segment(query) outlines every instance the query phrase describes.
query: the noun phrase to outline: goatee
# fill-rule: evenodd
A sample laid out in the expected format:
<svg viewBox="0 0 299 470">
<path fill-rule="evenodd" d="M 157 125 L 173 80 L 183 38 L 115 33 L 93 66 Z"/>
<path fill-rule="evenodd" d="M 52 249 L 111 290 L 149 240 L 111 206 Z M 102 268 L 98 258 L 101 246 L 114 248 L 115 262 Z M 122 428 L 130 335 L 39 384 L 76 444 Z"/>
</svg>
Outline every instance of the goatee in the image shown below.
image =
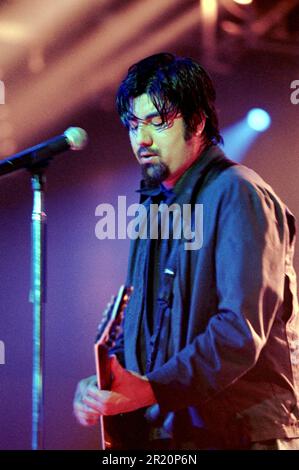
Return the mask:
<svg viewBox="0 0 299 470">
<path fill-rule="evenodd" d="M 151 164 L 143 164 L 141 168 L 142 176 L 145 182 L 146 186 L 150 187 L 159 185 L 161 183 L 169 176 L 169 169 L 164 163 L 160 162 L 159 163 Z"/>
</svg>

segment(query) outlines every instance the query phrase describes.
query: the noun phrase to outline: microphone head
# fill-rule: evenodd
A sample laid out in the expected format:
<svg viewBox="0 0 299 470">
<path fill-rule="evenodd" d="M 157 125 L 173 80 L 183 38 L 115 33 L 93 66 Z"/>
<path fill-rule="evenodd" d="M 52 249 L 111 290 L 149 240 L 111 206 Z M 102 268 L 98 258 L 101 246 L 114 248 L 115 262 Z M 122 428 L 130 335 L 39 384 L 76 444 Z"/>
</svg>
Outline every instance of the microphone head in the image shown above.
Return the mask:
<svg viewBox="0 0 299 470">
<path fill-rule="evenodd" d="M 81 128 L 77 127 L 69 127 L 63 134 L 66 138 L 71 149 L 74 150 L 79 150 L 83 149 L 86 145 L 88 141 L 88 136 L 85 130 Z"/>
</svg>

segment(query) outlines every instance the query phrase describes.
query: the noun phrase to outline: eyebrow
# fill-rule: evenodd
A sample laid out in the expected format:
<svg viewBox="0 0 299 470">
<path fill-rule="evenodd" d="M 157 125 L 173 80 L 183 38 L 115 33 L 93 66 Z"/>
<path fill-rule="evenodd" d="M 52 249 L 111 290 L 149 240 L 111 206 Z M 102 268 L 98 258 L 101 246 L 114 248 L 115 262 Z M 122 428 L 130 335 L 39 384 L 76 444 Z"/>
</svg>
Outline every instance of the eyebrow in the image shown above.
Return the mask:
<svg viewBox="0 0 299 470">
<path fill-rule="evenodd" d="M 149 114 L 144 118 L 146 119 L 150 119 L 150 118 L 159 116 L 160 118 L 160 113 L 156 111 L 157 112 L 153 112 Z"/>
<path fill-rule="evenodd" d="M 148 120 L 154 117 L 158 117 L 157 116 L 161 117 L 160 113 L 156 111 L 157 112 L 153 112 L 146 115 L 144 119 L 138 118 L 138 116 L 135 116 L 130 119 L 131 120 L 138 119 L 136 120 L 144 121 Z"/>
</svg>

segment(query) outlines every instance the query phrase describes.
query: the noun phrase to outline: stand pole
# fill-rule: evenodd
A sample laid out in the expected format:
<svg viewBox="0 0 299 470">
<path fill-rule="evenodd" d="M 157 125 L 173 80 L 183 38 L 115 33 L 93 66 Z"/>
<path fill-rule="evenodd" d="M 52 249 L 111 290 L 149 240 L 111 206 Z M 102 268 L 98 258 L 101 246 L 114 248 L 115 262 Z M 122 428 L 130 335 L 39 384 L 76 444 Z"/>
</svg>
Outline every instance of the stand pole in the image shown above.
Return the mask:
<svg viewBox="0 0 299 470">
<path fill-rule="evenodd" d="M 31 262 L 31 285 L 30 300 L 33 304 L 33 357 L 32 380 L 32 450 L 39 450 L 43 449 L 43 425 L 44 403 L 43 377 L 44 357 L 44 314 L 46 298 L 46 214 L 44 208 L 44 192 L 45 178 L 42 168 L 32 172 L 33 207 L 31 229 L 32 240 L 31 251 L 32 255 Z"/>
</svg>

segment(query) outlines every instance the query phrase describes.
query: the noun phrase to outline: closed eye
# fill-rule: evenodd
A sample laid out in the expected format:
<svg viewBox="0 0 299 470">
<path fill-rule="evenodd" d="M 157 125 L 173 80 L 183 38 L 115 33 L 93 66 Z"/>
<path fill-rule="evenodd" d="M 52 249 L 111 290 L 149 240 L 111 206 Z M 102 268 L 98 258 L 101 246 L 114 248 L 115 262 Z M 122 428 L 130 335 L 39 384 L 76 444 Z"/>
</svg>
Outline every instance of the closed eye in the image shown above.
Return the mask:
<svg viewBox="0 0 299 470">
<path fill-rule="evenodd" d="M 162 130 L 166 128 L 171 127 L 169 122 L 163 120 L 161 116 L 159 115 L 154 115 L 156 116 L 151 116 L 144 120 L 138 119 L 140 120 L 133 120 L 129 121 L 128 126 L 129 131 L 132 132 L 136 132 L 141 124 L 147 126 L 149 125 L 159 130 Z"/>
</svg>

